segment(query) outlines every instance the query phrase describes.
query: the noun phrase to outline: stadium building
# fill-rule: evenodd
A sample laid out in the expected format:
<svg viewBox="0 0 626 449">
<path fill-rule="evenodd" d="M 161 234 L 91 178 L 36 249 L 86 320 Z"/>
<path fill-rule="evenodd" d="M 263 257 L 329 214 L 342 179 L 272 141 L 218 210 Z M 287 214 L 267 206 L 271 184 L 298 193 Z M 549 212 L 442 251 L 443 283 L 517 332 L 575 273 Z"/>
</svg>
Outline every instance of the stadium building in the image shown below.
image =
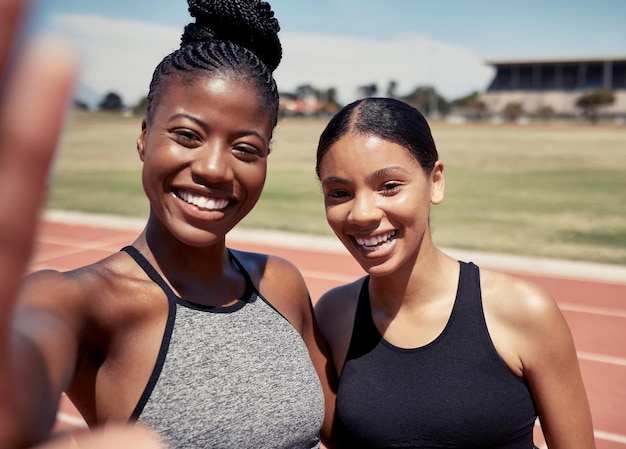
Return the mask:
<svg viewBox="0 0 626 449">
<path fill-rule="evenodd" d="M 491 61 L 487 63 L 496 69 L 496 74 L 486 91 L 480 96 L 489 114 L 503 114 L 507 107 L 513 104 L 520 105 L 524 115 L 537 116 L 541 115 L 576 116 L 583 114 L 581 108 L 576 106 L 577 99 L 589 92 L 600 88 L 612 91 L 615 100 L 612 104 L 603 106 L 598 109 L 600 115 L 611 117 L 626 117 L 626 58 L 598 58 L 594 59 L 532 60 L 504 61 Z"/>
</svg>

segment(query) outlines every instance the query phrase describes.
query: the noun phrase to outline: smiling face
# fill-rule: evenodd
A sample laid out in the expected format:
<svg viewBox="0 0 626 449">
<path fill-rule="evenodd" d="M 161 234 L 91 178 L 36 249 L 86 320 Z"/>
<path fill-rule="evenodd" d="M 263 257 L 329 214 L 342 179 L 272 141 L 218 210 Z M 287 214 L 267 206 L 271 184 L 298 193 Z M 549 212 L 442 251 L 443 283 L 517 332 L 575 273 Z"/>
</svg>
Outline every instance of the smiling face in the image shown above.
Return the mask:
<svg viewBox="0 0 626 449">
<path fill-rule="evenodd" d="M 431 174 L 427 174 L 408 150 L 401 146 L 373 135 L 348 133 L 331 145 L 320 161 L 319 173 L 324 195 L 327 220 L 332 229 L 353 256 L 370 275 L 382 275 L 391 274 L 415 259 L 426 245 L 431 245 L 429 225 L 430 204 L 439 204 L 443 199 L 444 183 L 442 162 L 437 162 Z"/>
<path fill-rule="evenodd" d="M 257 93 L 251 85 L 222 77 L 207 78 L 199 77 L 183 80 L 173 77 L 169 81 L 157 106 L 149 121 L 144 121 L 142 132 L 137 143 L 138 152 L 144 164 L 142 174 L 143 185 L 151 205 L 151 220 L 157 219 L 175 238 L 190 246 L 206 246 L 223 240 L 226 233 L 248 214 L 260 197 L 265 180 L 267 159 L 273 127 L 273 116 L 260 103 Z"/>
</svg>

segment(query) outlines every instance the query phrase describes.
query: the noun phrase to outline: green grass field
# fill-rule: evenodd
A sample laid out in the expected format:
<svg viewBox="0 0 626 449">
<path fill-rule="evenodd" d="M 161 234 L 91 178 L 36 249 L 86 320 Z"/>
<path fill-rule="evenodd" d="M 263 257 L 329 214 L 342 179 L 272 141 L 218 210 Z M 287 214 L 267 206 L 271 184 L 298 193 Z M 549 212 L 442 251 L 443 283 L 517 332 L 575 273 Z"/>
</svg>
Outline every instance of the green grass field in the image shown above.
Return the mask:
<svg viewBox="0 0 626 449">
<path fill-rule="evenodd" d="M 626 264 L 626 127 L 558 124 L 548 125 L 455 125 L 433 123 L 433 133 L 446 168 L 446 198 L 443 204 L 433 208 L 431 221 L 436 242 L 445 247 L 617 264 Z M 57 160 L 52 180 L 48 208 L 139 217 L 147 217 L 148 207 L 141 185 L 141 165 L 134 146 L 140 130 L 140 119 L 79 113 L 70 120 Z M 324 217 L 323 201 L 314 172 L 316 141 L 325 123 L 321 120 L 290 119 L 281 121 L 275 133 L 266 187 L 258 205 L 240 226 L 331 236 Z"/>
</svg>

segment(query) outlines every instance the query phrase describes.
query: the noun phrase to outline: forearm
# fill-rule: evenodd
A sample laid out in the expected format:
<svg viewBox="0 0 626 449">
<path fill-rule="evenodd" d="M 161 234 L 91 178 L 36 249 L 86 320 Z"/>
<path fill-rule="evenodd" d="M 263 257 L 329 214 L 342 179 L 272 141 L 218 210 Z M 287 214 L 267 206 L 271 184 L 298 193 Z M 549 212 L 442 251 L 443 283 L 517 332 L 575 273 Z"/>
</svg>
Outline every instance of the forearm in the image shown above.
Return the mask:
<svg viewBox="0 0 626 449">
<path fill-rule="evenodd" d="M 13 386 L 6 394 L 2 401 L 3 413 L 11 425 L 6 425 L 7 439 L 15 442 L 14 447 L 25 447 L 42 441 L 49 435 L 54 424 L 62 392 L 67 388 L 74 366 L 75 346 L 72 339 L 67 337 L 67 332 L 59 321 L 51 317 L 44 319 L 40 316 L 31 321 L 32 332 L 27 333 L 22 329 L 14 327 L 14 331 L 10 339 L 10 346 L 8 355 L 10 371 L 3 374 L 10 380 L 2 384 Z M 55 349 L 63 347 L 62 352 Z M 24 325 L 22 318 L 20 325 Z"/>
</svg>

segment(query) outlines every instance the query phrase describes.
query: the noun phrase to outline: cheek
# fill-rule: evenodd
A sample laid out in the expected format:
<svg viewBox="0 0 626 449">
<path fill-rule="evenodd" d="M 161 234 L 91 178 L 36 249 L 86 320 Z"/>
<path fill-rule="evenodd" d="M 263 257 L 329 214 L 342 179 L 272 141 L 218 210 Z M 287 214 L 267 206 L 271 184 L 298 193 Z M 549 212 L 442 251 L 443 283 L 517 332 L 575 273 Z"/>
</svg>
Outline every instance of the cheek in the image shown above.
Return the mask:
<svg viewBox="0 0 626 449">
<path fill-rule="evenodd" d="M 241 172 L 241 178 L 244 185 L 248 192 L 248 196 L 252 198 L 259 198 L 264 187 L 267 173 L 267 167 L 266 163 L 261 163 Z"/>
<path fill-rule="evenodd" d="M 166 162 L 162 156 L 162 154 L 160 158 L 155 152 L 151 151 L 150 152 L 146 152 L 143 160 L 142 171 L 142 178 L 144 185 L 149 184 L 154 184 L 160 182 L 161 178 L 164 174 L 165 169 L 163 168 L 167 166 Z"/>
<path fill-rule="evenodd" d="M 427 183 L 419 184 L 416 183 L 407 189 L 402 191 L 398 196 L 391 197 L 398 207 L 409 209 L 417 213 L 421 213 L 424 209 L 428 210 L 430 207 L 431 201 L 431 194 L 430 187 Z"/>
<path fill-rule="evenodd" d="M 264 188 L 264 180 L 265 178 L 261 179 L 255 181 L 248 189 L 248 191 L 252 193 L 248 196 L 255 198 L 255 203 L 260 198 Z"/>
<path fill-rule="evenodd" d="M 143 189 L 146 195 L 151 203 L 155 203 L 160 195 L 161 178 L 158 174 L 157 175 L 158 171 L 155 166 L 154 162 L 147 158 L 143 163 L 141 176 Z"/>
<path fill-rule="evenodd" d="M 341 228 L 346 219 L 347 213 L 345 205 L 326 205 L 325 210 L 327 222 L 332 229 L 335 230 Z"/>
</svg>

